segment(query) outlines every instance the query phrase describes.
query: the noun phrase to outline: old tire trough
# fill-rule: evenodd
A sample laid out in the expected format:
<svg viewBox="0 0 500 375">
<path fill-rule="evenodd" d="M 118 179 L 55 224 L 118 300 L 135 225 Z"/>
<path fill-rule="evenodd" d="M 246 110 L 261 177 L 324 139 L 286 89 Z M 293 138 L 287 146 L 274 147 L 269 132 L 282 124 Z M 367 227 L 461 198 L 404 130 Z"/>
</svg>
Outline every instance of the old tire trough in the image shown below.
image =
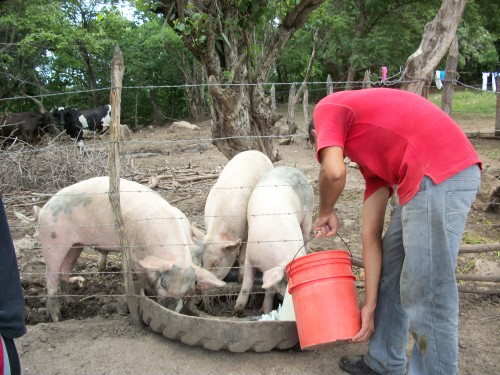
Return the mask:
<svg viewBox="0 0 500 375">
<path fill-rule="evenodd" d="M 298 335 L 295 321 L 285 321 L 271 320 L 259 321 L 231 319 L 203 316 L 189 316 L 167 309 L 143 294 L 140 300 L 140 312 L 143 322 L 156 332 L 170 339 L 179 341 L 190 346 L 201 346 L 207 349 L 216 351 L 225 350 L 232 352 L 243 352 L 247 351 L 266 352 L 276 349 L 289 349 L 298 344 Z"/>
</svg>

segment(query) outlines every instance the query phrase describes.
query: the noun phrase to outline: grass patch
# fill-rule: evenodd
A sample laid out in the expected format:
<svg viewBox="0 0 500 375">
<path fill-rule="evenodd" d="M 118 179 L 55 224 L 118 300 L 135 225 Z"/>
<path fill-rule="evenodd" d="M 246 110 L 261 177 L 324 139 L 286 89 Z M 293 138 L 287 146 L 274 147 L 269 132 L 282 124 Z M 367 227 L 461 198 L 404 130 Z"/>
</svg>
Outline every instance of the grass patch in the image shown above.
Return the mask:
<svg viewBox="0 0 500 375">
<path fill-rule="evenodd" d="M 459 113 L 466 113 L 484 116 L 488 119 L 490 117 L 494 119 L 496 111 L 496 97 L 494 93 L 490 91 L 481 91 L 465 89 L 466 90 L 455 91 L 453 96 L 452 111 L 454 114 Z M 428 94 L 430 100 L 440 107 L 441 106 L 442 92 L 441 91 Z"/>
<path fill-rule="evenodd" d="M 480 244 L 492 242 L 489 238 L 477 235 L 472 233 L 464 232 L 462 239 L 462 244 Z"/>
</svg>

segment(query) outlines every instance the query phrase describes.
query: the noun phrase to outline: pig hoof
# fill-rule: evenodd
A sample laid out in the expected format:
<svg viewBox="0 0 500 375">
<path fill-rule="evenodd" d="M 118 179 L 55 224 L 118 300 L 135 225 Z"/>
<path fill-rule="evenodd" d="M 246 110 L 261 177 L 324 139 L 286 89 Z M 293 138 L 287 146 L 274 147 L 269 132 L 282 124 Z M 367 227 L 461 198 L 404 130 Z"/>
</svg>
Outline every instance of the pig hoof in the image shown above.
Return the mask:
<svg viewBox="0 0 500 375">
<path fill-rule="evenodd" d="M 231 317 L 241 317 L 243 314 L 241 310 L 239 310 L 233 309 L 231 313 Z"/>
</svg>

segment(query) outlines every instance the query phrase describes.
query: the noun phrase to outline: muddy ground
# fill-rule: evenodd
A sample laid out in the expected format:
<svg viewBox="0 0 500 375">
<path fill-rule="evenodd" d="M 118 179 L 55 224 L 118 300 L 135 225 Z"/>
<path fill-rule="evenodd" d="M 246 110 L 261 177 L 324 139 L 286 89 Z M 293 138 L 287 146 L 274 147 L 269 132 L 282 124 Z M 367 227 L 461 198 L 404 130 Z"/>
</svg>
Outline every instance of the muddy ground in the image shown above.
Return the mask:
<svg viewBox="0 0 500 375">
<path fill-rule="evenodd" d="M 97 272 L 97 253 L 90 249 L 84 251 L 74 271 L 75 281 L 72 285 L 73 303 L 63 303 L 62 313 L 64 322 L 51 323 L 45 312 L 46 295 L 44 275 L 45 268 L 31 211 L 33 204 L 42 205 L 56 189 L 45 180 L 37 187 L 3 192 L 12 232 L 16 245 L 26 304 L 27 334 L 16 341 L 24 374 L 267 374 L 343 374 L 337 364 L 342 355 L 363 353 L 367 347 L 363 344 L 343 344 L 316 351 L 306 352 L 297 347 L 287 350 L 274 350 L 268 353 L 213 351 L 189 346 L 154 333 L 147 327 L 138 327 L 132 324 L 123 299 L 124 290 L 120 256 L 111 254 L 105 274 Z M 199 130 L 171 130 L 166 127 L 148 127 L 132 132 L 129 141 L 123 144 L 123 171 L 126 176 L 145 184 L 152 183 L 151 176 L 157 176 L 155 190 L 186 214 L 190 220 L 203 226 L 203 210 L 206 197 L 227 159 L 210 143 L 210 122 L 198 124 Z M 500 370 L 500 314 L 499 295 L 461 293 L 459 373 L 463 375 L 497 375 Z M 349 166 L 346 189 L 337 207 L 342 223 L 341 238 L 311 241 L 311 249 L 336 249 L 348 247 L 355 256 L 360 256 L 360 210 L 364 185 L 358 169 Z M 469 243 L 500 241 L 500 217 L 498 213 L 485 213 L 482 209 L 486 203 L 478 201 L 470 215 L 464 240 Z M 317 194 L 318 167 L 313 152 L 302 135 L 293 142 L 279 147 L 282 160 L 274 164 L 296 166 L 308 176 Z M 460 255 L 457 271 L 461 273 L 499 274 L 500 252 Z M 500 169 L 500 144 L 498 139 L 471 138 L 489 171 Z M 469 118 L 461 123 L 466 131 L 492 131 L 493 125 Z M 363 271 L 355 268 L 359 298 L 363 298 Z M 92 146 L 92 141 L 86 141 L 91 155 L 102 151 L 102 146 Z M 98 169 L 90 169 L 90 174 L 106 174 L 106 160 Z M 65 149 L 58 152 L 59 158 L 69 155 L 77 161 L 78 155 Z M 63 165 L 74 161 L 60 160 L 56 171 L 68 170 Z M 77 162 L 97 165 L 96 159 L 88 157 Z M 59 179 L 61 185 L 73 183 L 73 174 L 67 181 Z M 494 269 L 484 271 L 484 265 Z"/>
</svg>

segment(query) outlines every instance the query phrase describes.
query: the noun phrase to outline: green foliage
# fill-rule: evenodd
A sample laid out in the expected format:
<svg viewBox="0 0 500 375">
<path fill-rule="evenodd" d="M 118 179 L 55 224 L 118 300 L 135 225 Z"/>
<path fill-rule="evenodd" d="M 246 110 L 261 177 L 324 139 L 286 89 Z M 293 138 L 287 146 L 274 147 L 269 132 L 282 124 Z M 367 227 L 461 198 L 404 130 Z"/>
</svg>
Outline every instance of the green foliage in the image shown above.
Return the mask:
<svg viewBox="0 0 500 375">
<path fill-rule="evenodd" d="M 184 46 L 191 45 L 199 58 L 213 41 L 215 58 L 220 59 L 220 82 L 240 81 L 231 58 L 237 57 L 252 69 L 258 67 L 266 44 L 270 42 L 288 11 L 297 4 L 296 0 L 266 2 L 262 0 L 237 0 L 228 3 L 220 2 L 222 8 L 209 12 L 197 2 L 189 1 L 184 18 L 166 20 L 160 15 L 148 11 L 158 9 L 170 2 L 155 0 L 129 0 L 142 15 L 133 21 L 121 16 L 119 0 L 5 0 L 0 4 L 0 36 L 4 43 L 0 49 L 0 98 L 35 96 L 48 108 L 55 104 L 85 108 L 94 105 L 90 91 L 90 67 L 95 78 L 100 104 L 109 101 L 110 65 L 115 45 L 121 46 L 125 61 L 124 85 L 140 89 L 123 89 L 123 117 L 132 118 L 137 114 L 145 124 L 152 119 L 150 90 L 141 87 L 151 86 L 159 105 L 168 117 L 179 118 L 187 113 L 184 90 L 181 86 L 186 82 L 185 70 L 192 66 L 194 57 Z M 327 0 L 309 16 L 308 22 L 298 30 L 277 58 L 268 80 L 281 83 L 302 82 L 311 54 L 314 32 L 319 29 L 318 50 L 309 81 L 324 82 L 329 73 L 334 81 L 343 82 L 349 69 L 355 70 L 355 80 L 361 80 L 366 69 L 379 76 L 381 66 L 388 66 L 390 75 L 398 72 L 419 45 L 425 24 L 433 19 L 441 0 L 347 0 L 343 1 Z M 497 70 L 500 47 L 500 18 L 492 16 L 500 12 L 500 4 L 484 0 L 472 0 L 467 3 L 459 30 L 459 81 L 476 85 L 481 79 L 480 72 Z M 490 115 L 495 112 L 494 95 L 464 91 L 456 93 L 453 104 L 454 110 Z M 37 110 L 34 100 L 0 100 L 0 110 Z M 214 40 L 208 40 L 207 25 L 215 31 Z M 47 93 L 63 93 L 45 97 L 39 96 Z M 173 29 L 166 26 L 169 21 L 174 25 Z M 438 68 L 444 69 L 445 58 Z M 234 13 L 226 14 L 231 9 Z"/>
</svg>

